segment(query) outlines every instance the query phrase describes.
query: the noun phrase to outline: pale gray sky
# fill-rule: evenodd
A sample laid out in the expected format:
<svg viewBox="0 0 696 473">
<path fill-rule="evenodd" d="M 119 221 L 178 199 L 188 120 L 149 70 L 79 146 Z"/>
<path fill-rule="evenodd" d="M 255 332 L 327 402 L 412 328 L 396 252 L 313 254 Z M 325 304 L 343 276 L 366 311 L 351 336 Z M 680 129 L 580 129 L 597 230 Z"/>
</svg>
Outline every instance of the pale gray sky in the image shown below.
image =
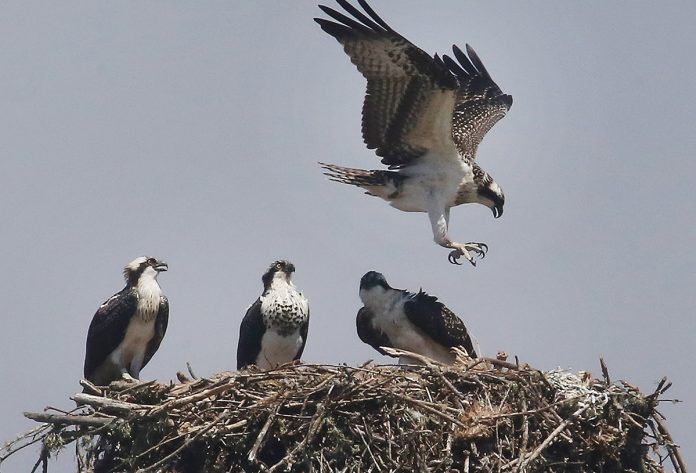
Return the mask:
<svg viewBox="0 0 696 473">
<path fill-rule="evenodd" d="M 171 303 L 170 328 L 160 350 L 141 376 L 168 381 L 189 362 L 201 376 L 234 367 L 238 326 L 246 308 L 261 293 L 261 274 L 273 259 L 288 258 L 297 265 L 296 281 L 313 308 L 305 361 L 356 364 L 372 358 L 388 362 L 357 338 L 354 326 L 359 278 L 369 269 L 382 271 L 393 286 L 434 293 L 464 319 L 487 356 L 503 350 L 542 369 L 561 367 L 600 373 L 598 358 L 604 356 L 612 374 L 650 392 L 663 375 L 675 383 L 668 395 L 686 402 L 661 407 L 688 463 L 695 465 L 696 379 L 689 355 L 696 329 L 696 266 L 695 131 L 695 2 L 572 2 L 374 1 L 373 6 L 398 31 L 429 52 L 448 52 L 452 43 L 473 45 L 501 89 L 515 97 L 511 112 L 486 136 L 477 160 L 506 191 L 506 214 L 496 221 L 485 206 L 461 206 L 452 211 L 452 236 L 460 241 L 486 241 L 491 252 L 477 267 L 449 265 L 447 251 L 434 245 L 426 215 L 401 213 L 353 188 L 326 181 L 316 161 L 377 169 L 379 161 L 362 144 L 359 115 L 365 83 L 338 45 L 311 20 L 320 13 L 315 1 L 105 2 L 4 1 L 0 6 L 0 169 L 3 326 L 0 332 L 0 443 L 34 426 L 21 411 L 73 405 L 67 398 L 79 389 L 87 327 L 98 305 L 123 286 L 120 269 L 135 256 L 147 254 L 168 260 L 171 268 L 159 280 Z M 2 471 L 29 471 L 37 450 L 19 453 Z M 53 471 L 72 471 L 70 448 Z"/>
</svg>

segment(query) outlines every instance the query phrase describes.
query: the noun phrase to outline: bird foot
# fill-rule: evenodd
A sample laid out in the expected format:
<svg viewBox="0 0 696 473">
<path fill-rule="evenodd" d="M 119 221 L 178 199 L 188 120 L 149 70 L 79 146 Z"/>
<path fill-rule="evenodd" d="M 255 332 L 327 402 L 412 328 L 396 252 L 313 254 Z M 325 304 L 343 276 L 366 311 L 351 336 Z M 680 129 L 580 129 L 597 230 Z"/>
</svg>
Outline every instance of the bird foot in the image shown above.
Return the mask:
<svg viewBox="0 0 696 473">
<path fill-rule="evenodd" d="M 472 242 L 455 246 L 453 251 L 449 253 L 448 259 L 451 264 L 461 265 L 458 260 L 462 255 L 474 266 L 476 266 L 476 261 L 473 256 L 477 256 L 480 258 L 484 258 L 488 250 L 488 246 L 484 243 L 478 243 Z"/>
</svg>

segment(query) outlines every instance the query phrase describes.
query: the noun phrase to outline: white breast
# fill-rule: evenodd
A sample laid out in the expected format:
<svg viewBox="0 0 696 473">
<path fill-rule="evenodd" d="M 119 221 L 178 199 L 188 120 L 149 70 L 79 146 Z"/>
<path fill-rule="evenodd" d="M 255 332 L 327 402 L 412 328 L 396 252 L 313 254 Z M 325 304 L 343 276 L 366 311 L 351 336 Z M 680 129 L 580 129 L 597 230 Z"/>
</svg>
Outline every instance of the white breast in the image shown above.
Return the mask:
<svg viewBox="0 0 696 473">
<path fill-rule="evenodd" d="M 394 292 L 386 292 L 380 293 L 380 289 L 376 289 L 368 296 L 363 296 L 363 300 L 375 316 L 372 320 L 373 326 L 377 329 L 385 333 L 394 347 L 403 350 L 409 351 L 423 355 L 446 364 L 454 363 L 454 356 L 448 348 L 438 344 L 414 325 L 407 317 L 403 308 L 404 303 L 408 301 L 408 296 L 402 293 Z M 407 360 L 409 364 L 413 360 Z"/>
<path fill-rule="evenodd" d="M 256 365 L 263 370 L 276 367 L 281 364 L 289 362 L 293 360 L 302 346 L 303 341 L 298 329 L 287 336 L 282 336 L 272 330 L 267 330 L 264 334 L 261 341 L 261 350 L 256 361 Z"/>
<path fill-rule="evenodd" d="M 134 378 L 138 378 L 142 367 L 148 344 L 155 334 L 155 327 L 156 317 L 159 310 L 160 300 L 162 293 L 160 287 L 154 278 L 141 278 L 136 289 L 138 296 L 138 302 L 135 313 L 131 319 L 122 342 L 111 355 L 111 359 L 117 366 L 125 368 Z"/>
</svg>

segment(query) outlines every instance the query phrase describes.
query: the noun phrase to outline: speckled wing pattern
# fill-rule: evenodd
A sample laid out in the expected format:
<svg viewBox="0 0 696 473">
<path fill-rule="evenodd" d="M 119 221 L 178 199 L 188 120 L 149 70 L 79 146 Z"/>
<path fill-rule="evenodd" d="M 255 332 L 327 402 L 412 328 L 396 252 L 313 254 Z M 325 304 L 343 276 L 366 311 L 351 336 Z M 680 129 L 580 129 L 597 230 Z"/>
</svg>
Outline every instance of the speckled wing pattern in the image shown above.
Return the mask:
<svg viewBox="0 0 696 473">
<path fill-rule="evenodd" d="M 456 46 L 452 46 L 456 61 L 447 55 L 443 55 L 443 61 L 456 76 L 460 83 L 459 89 L 453 114 L 452 135 L 459 152 L 465 159 L 474 160 L 477 148 L 483 138 L 493 125 L 503 118 L 512 105 L 512 97 L 504 93 L 493 80 L 474 50 L 467 43 L 466 47 L 467 55 Z"/>
<path fill-rule="evenodd" d="M 141 368 L 145 367 L 158 349 L 164 337 L 168 326 L 169 310 L 169 305 L 167 297 L 163 295 L 160 298 L 159 310 L 155 322 L 155 331 L 152 338 L 148 343 Z"/>
<path fill-rule="evenodd" d="M 357 0 L 367 15 L 345 0 L 336 0 L 352 18 L 328 7 L 320 5 L 321 9 L 336 21 L 314 18 L 324 31 L 336 38 L 342 45 L 352 61 L 367 80 L 367 90 L 363 106 L 362 131 L 365 144 L 383 158 L 382 163 L 394 168 L 404 167 L 426 152 L 430 143 L 443 140 L 432 139 L 433 134 L 450 132 L 451 113 L 459 84 L 455 76 L 437 55 L 431 56 L 404 38 L 385 23 L 364 0 Z"/>
<path fill-rule="evenodd" d="M 363 306 L 358 312 L 356 319 L 357 332 L 360 339 L 365 343 L 371 346 L 381 354 L 384 355 L 389 355 L 379 347 L 383 346 L 392 347 L 393 345 L 385 333 L 376 329 L 371 322 L 375 315 L 370 310 Z"/>
<path fill-rule="evenodd" d="M 458 317 L 434 296 L 429 295 L 421 290 L 404 304 L 404 311 L 409 321 L 440 345 L 450 348 L 456 346 L 462 346 L 471 357 L 477 357 L 472 341 L 462 320 Z"/>
</svg>

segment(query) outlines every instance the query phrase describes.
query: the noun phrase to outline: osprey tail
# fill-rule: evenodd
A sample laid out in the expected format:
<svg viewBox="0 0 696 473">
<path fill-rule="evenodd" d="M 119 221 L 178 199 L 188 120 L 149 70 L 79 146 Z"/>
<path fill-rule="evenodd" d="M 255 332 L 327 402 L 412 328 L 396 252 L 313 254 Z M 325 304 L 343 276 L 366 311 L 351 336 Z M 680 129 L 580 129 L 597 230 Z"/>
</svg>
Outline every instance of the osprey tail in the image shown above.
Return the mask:
<svg viewBox="0 0 696 473">
<path fill-rule="evenodd" d="M 386 200 L 390 200 L 397 196 L 400 190 L 403 179 L 396 171 L 372 170 L 366 170 L 339 166 L 320 162 L 319 165 L 325 170 L 324 174 L 332 181 L 353 185 L 360 187 L 366 190 L 366 194 L 382 198 Z"/>
</svg>

